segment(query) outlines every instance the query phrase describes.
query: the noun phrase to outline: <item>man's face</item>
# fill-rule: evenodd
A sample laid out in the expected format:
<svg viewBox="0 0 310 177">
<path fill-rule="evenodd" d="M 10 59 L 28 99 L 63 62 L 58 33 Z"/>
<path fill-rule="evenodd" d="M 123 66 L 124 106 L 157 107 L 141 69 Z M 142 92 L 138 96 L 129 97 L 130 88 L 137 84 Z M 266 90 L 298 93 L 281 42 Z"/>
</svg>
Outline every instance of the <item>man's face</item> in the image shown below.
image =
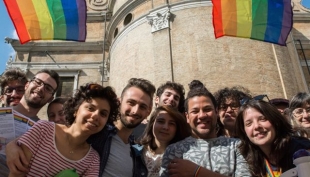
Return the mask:
<svg viewBox="0 0 310 177">
<path fill-rule="evenodd" d="M 162 93 L 160 97 L 157 96 L 155 102 L 158 106 L 167 105 L 172 107 L 176 109 L 177 109 L 179 104 L 180 98 L 180 94 L 178 94 L 175 90 L 168 88 L 166 88 L 163 93 Z"/>
<path fill-rule="evenodd" d="M 1 95 L 1 100 L 5 107 L 11 106 L 15 106 L 19 103 L 21 99 L 24 94 L 25 90 L 25 84 L 23 84 L 19 81 L 17 80 L 12 81 L 8 82 L 8 86 L 7 84 L 3 89 L 3 95 Z"/>
<path fill-rule="evenodd" d="M 29 107 L 36 108 L 42 108 L 45 104 L 49 102 L 53 99 L 53 95 L 55 90 L 57 86 L 56 81 L 46 73 L 38 73 L 32 81 L 28 82 L 25 87 L 25 91 L 24 98 Z"/>
<path fill-rule="evenodd" d="M 282 115 L 284 115 L 285 109 L 286 109 L 289 107 L 285 104 L 279 104 L 275 105 L 275 106 Z"/>
<path fill-rule="evenodd" d="M 147 118 L 147 117 L 150 113 L 152 108 L 151 102 L 151 98 L 145 93 L 140 89 L 136 87 L 129 87 L 123 94 L 122 99 L 121 97 L 120 113 L 121 115 L 120 119 L 122 123 L 123 126 L 129 129 L 132 129 L 139 125 L 143 120 Z"/>
<path fill-rule="evenodd" d="M 188 112 L 186 112 L 186 117 L 189 124 L 191 128 L 193 133 L 196 137 L 196 138 L 205 139 L 215 138 L 216 136 L 216 132 L 217 114 L 213 104 L 210 98 L 205 96 L 197 96 L 190 98 L 188 101 Z"/>
</svg>

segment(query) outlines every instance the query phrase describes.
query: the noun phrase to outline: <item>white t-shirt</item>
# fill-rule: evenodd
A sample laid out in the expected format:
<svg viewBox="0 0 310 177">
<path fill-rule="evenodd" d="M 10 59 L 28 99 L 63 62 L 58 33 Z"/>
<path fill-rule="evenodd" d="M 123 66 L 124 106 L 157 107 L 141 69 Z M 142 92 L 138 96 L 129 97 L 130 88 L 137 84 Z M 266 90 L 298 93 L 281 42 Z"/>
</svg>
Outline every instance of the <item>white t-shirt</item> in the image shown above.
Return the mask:
<svg viewBox="0 0 310 177">
<path fill-rule="evenodd" d="M 133 173 L 133 161 L 130 154 L 131 153 L 130 144 L 125 144 L 122 140 L 118 135 L 116 135 L 112 137 L 112 139 L 109 157 L 105 168 L 102 177 L 132 177 Z"/>
</svg>

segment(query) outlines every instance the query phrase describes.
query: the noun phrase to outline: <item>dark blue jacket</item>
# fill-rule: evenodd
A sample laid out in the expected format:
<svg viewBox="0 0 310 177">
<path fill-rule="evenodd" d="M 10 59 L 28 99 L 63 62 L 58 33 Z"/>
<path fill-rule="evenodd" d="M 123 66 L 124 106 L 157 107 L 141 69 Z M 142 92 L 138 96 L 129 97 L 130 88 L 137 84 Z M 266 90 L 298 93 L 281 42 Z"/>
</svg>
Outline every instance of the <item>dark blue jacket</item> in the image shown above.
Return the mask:
<svg viewBox="0 0 310 177">
<path fill-rule="evenodd" d="M 103 130 L 96 134 L 91 136 L 87 141 L 88 141 L 95 150 L 99 153 L 100 159 L 100 164 L 99 177 L 101 177 L 102 176 L 109 157 L 112 140 L 112 137 L 117 134 L 117 130 L 115 126 L 107 123 Z M 143 159 L 142 150 L 143 147 L 138 145 L 134 143 L 134 138 L 132 135 L 129 137 L 129 141 L 131 146 L 131 156 L 133 160 L 133 177 L 146 177 L 148 173 Z"/>
</svg>

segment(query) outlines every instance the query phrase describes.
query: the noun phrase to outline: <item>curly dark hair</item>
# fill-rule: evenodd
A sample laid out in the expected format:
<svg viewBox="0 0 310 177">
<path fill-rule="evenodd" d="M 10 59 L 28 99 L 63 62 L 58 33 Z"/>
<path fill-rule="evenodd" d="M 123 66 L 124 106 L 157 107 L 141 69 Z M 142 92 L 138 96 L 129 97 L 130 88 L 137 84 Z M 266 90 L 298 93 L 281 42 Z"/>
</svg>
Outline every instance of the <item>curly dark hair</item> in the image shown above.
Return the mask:
<svg viewBox="0 0 310 177">
<path fill-rule="evenodd" d="M 184 112 L 184 107 L 185 91 L 183 85 L 180 84 L 175 82 L 167 81 L 167 82 L 163 84 L 159 87 L 158 88 L 156 92 L 156 96 L 159 97 L 163 94 L 164 90 L 167 89 L 175 90 L 180 96 L 180 98 L 178 108 L 179 112 Z"/>
<path fill-rule="evenodd" d="M 8 84 L 9 82 L 17 80 L 22 84 L 25 85 L 28 81 L 26 74 L 20 69 L 18 68 L 7 69 L 1 76 L 0 81 L 1 96 L 3 93 L 4 89 Z"/>
<path fill-rule="evenodd" d="M 256 145 L 251 142 L 247 136 L 244 127 L 244 114 L 247 109 L 252 108 L 256 110 L 262 114 L 273 126 L 275 131 L 275 138 L 271 147 L 271 153 L 270 151 L 271 158 L 273 158 L 276 164 L 275 165 L 280 167 L 284 171 L 291 169 L 290 164 L 292 164 L 292 157 L 293 153 L 290 144 L 289 146 L 291 140 L 294 135 L 294 131 L 291 125 L 281 113 L 274 106 L 269 103 L 262 100 L 251 100 L 240 107 L 238 115 L 236 121 L 236 132 L 241 141 L 239 146 L 240 152 L 245 158 L 249 165 L 252 176 L 266 176 L 266 169 L 264 165 L 256 165 L 259 164 L 264 164 L 264 159 L 266 156 L 260 148 Z"/>
<path fill-rule="evenodd" d="M 97 84 L 92 83 L 88 83 L 84 86 L 80 86 L 80 89 L 76 90 L 76 91 L 73 97 L 69 97 L 67 101 L 65 102 L 64 107 L 64 113 L 66 117 L 66 121 L 68 125 L 73 125 L 71 124 L 75 121 L 75 117 L 74 115 L 75 113 L 83 102 L 85 101 L 89 102 L 90 100 L 94 98 L 99 98 L 107 100 L 110 106 L 110 112 L 108 120 L 108 123 L 113 123 L 111 122 L 115 121 L 118 116 L 119 112 L 118 110 L 120 104 L 118 98 L 117 100 L 117 96 L 113 90 L 112 87 L 103 87 Z M 92 89 L 90 89 L 90 85 L 95 85 L 96 87 Z"/>
<path fill-rule="evenodd" d="M 174 120 L 176 124 L 176 132 L 174 138 L 168 143 L 171 144 L 180 141 L 191 135 L 191 129 L 185 118 L 181 113 L 169 106 L 165 105 L 156 108 L 150 117 L 150 120 L 142 136 L 142 139 L 140 140 L 140 144 L 147 146 L 149 146 L 154 152 L 157 148 L 156 144 L 154 142 L 155 136 L 154 138 L 153 130 L 153 126 L 159 113 L 159 112 L 164 111 L 168 113 Z"/>
<path fill-rule="evenodd" d="M 230 99 L 240 106 L 240 100 L 242 100 L 244 98 L 250 98 L 252 97 L 249 90 L 241 86 L 235 86 L 230 88 L 226 87 L 217 91 L 214 95 L 216 101 L 219 108 L 225 103 L 227 99 Z M 225 130 L 224 126 L 218 117 L 217 121 L 218 127 L 217 137 L 218 136 L 224 136 L 225 134 Z"/>
<path fill-rule="evenodd" d="M 135 87 L 140 89 L 149 96 L 151 101 L 151 105 L 154 103 L 152 102 L 154 94 L 156 90 L 155 86 L 149 81 L 145 79 L 139 78 L 131 78 L 128 82 L 124 89 L 123 90 L 121 94 L 121 98 L 123 98 L 123 96 L 127 89 L 132 88 L 130 87 Z"/>
<path fill-rule="evenodd" d="M 196 96 L 204 96 L 210 98 L 215 109 L 217 109 L 217 104 L 215 98 L 212 94 L 204 85 L 201 81 L 197 80 L 193 80 L 189 85 L 189 89 L 190 89 L 185 100 L 184 107 L 186 113 L 188 110 L 188 100 Z"/>
</svg>

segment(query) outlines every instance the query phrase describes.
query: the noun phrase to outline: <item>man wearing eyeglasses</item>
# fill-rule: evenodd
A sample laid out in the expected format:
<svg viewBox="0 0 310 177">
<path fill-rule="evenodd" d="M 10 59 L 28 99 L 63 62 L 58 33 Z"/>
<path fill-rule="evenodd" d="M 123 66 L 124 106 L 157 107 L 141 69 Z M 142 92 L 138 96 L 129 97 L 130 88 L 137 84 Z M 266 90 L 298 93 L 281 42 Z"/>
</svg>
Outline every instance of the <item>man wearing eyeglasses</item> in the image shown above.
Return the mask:
<svg viewBox="0 0 310 177">
<path fill-rule="evenodd" d="M 13 109 L 19 113 L 35 121 L 40 120 L 38 119 L 37 114 L 44 105 L 53 100 L 55 92 L 56 92 L 59 84 L 59 77 L 58 73 L 52 70 L 45 69 L 41 69 L 43 70 L 38 71 L 35 75 L 30 81 L 26 83 L 25 88 L 25 92 L 20 102 L 20 104 L 16 105 Z"/>
<path fill-rule="evenodd" d="M 58 73 L 52 70 L 43 69 L 38 71 L 35 75 L 30 81 L 26 83 L 25 88 L 25 92 L 19 103 L 13 107 L 14 114 L 20 114 L 31 119 L 32 121 L 36 121 L 40 120 L 37 115 L 37 114 L 44 105 L 53 100 L 55 92 L 56 92 L 59 85 L 59 77 Z M 28 170 L 21 164 L 20 157 L 9 156 L 13 154 L 18 154 L 21 150 L 20 148 L 16 147 L 16 140 L 15 140 L 6 145 L 6 159 L 8 163 L 22 165 L 19 167 L 24 169 L 22 170 Z M 5 166 L 5 159 L 3 163 L 3 157 L 0 160 L 0 164 L 1 176 L 4 172 L 4 176 L 8 176 L 9 171 Z M 16 153 L 13 151 L 20 151 Z M 10 143 L 13 146 L 11 148 Z"/>
<path fill-rule="evenodd" d="M 25 85 L 28 81 L 25 73 L 16 67 L 15 69 L 10 69 L 4 72 L 1 77 L 0 80 L 0 84 L 1 94 L 0 98 L 1 102 L 1 107 L 3 107 L 16 106 L 20 101 L 25 91 Z"/>
</svg>

